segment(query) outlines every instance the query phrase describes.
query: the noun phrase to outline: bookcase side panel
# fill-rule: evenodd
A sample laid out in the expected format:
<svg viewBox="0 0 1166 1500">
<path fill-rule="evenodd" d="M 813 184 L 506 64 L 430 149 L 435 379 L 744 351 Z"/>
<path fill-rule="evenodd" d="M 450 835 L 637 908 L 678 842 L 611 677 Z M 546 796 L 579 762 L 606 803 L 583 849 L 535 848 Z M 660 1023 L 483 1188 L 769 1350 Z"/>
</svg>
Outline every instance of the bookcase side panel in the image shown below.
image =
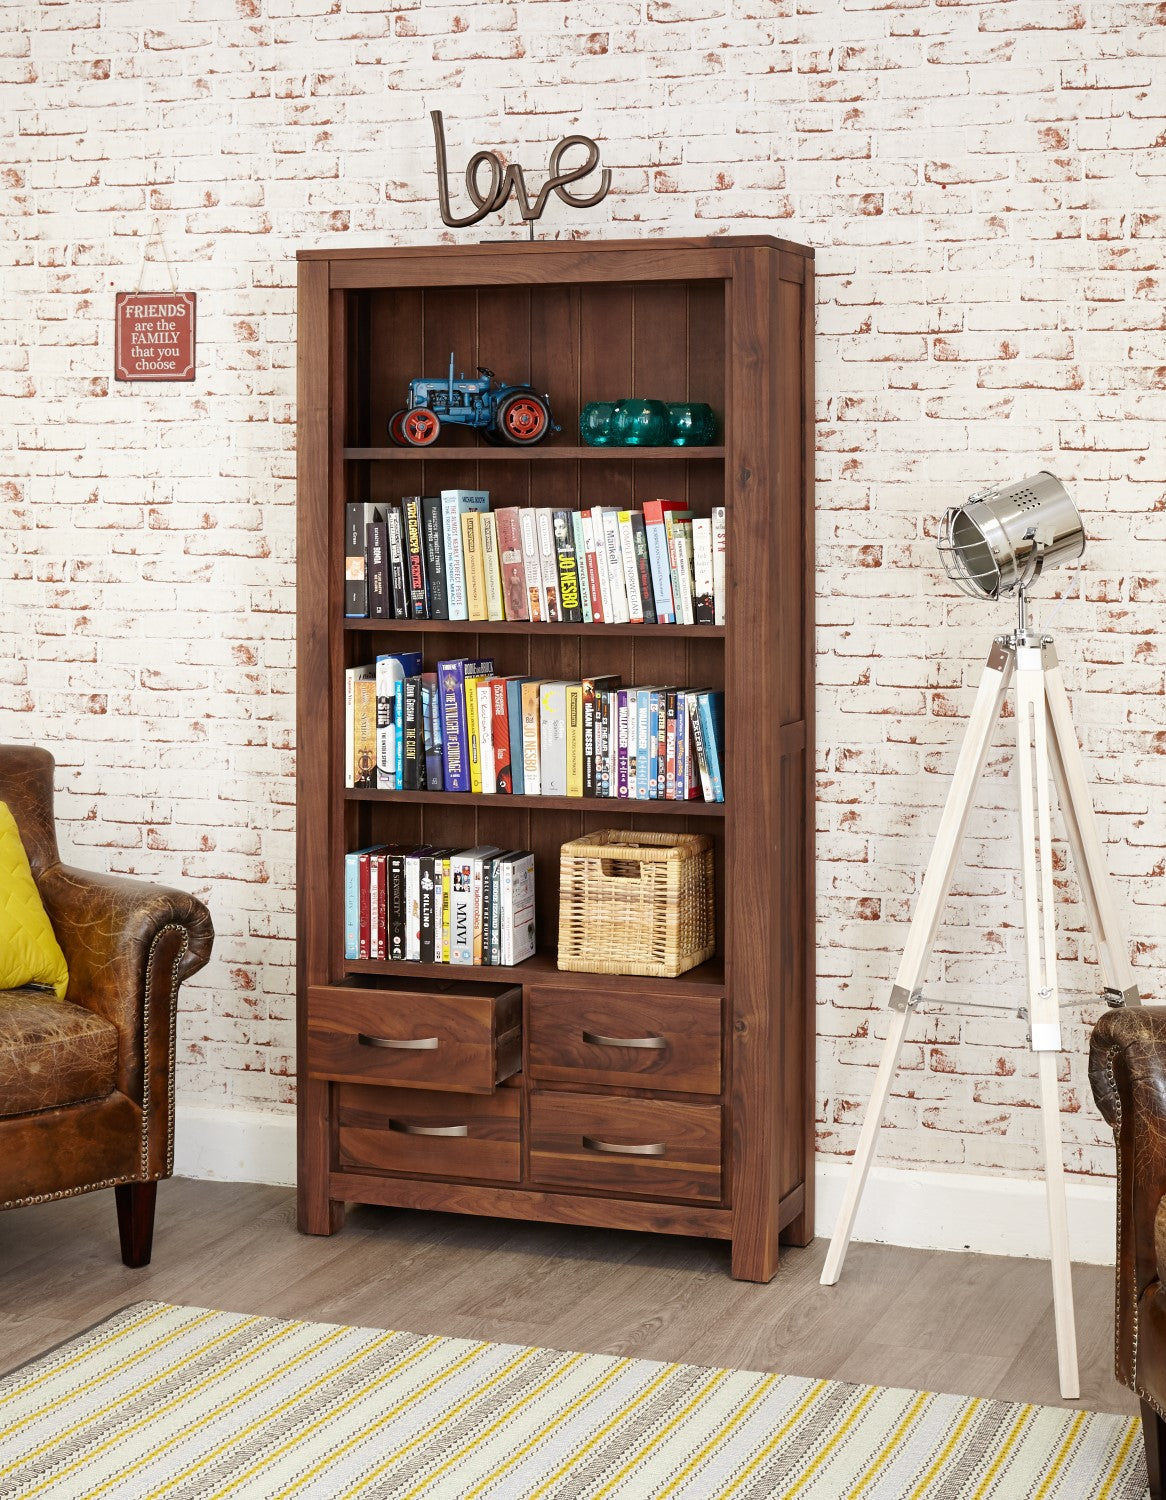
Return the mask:
<svg viewBox="0 0 1166 1500">
<path fill-rule="evenodd" d="M 775 875 L 781 831 L 778 801 L 778 694 L 782 671 L 776 615 L 779 611 L 779 458 L 774 441 L 785 373 L 779 364 L 775 324 L 775 271 L 773 258 L 763 250 L 735 251 L 727 321 L 728 363 L 732 376 L 727 425 L 728 632 L 725 648 L 727 779 L 726 791 L 727 983 L 731 1009 L 732 1069 L 733 1274 L 740 1279 L 767 1281 L 777 1271 L 780 1139 L 782 1125 L 780 1030 L 776 1013 L 777 971 L 782 959 L 778 930 L 779 890 Z"/>
<path fill-rule="evenodd" d="M 331 941 L 330 871 L 319 869 L 331 847 L 329 778 L 334 765 L 330 713 L 318 710 L 331 702 L 330 590 L 335 572 L 336 546 L 332 516 L 331 431 L 332 332 L 327 262 L 300 265 L 298 300 L 297 437 L 297 904 L 298 1214 L 301 1230 L 318 1234 L 334 1233 L 342 1220 L 343 1206 L 329 1201 L 330 1131 L 327 1087 L 309 1078 L 306 1008 L 307 985 L 327 978 Z"/>
</svg>

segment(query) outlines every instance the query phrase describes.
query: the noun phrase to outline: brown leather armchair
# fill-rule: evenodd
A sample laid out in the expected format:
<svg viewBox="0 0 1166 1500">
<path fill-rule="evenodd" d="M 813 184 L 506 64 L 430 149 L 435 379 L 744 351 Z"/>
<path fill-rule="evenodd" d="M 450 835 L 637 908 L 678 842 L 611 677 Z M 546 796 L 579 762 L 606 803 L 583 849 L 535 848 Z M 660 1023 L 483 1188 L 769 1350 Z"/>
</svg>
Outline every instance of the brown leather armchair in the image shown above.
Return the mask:
<svg viewBox="0 0 1166 1500">
<path fill-rule="evenodd" d="M 1114 1131 L 1117 1153 L 1117 1266 L 1115 1372 L 1118 1380 L 1131 1388 L 1140 1399 L 1151 1500 L 1166 1500 L 1166 1241 L 1166 1008 L 1119 1008 L 1105 1012 L 1096 1025 L 1090 1044 L 1090 1081 L 1099 1109 Z"/>
<path fill-rule="evenodd" d="M 207 962 L 214 938 L 207 908 L 191 896 L 138 881 L 87 872 L 60 864 L 53 813 L 53 757 L 44 749 L 0 745 L 0 801 L 7 803 L 17 823 L 41 896 L 70 969 L 66 1000 L 34 987 L 0 992 L 0 1209 L 32 1204 L 108 1187 L 115 1189 L 123 1261 L 129 1266 L 144 1266 L 150 1259 L 157 1180 L 171 1174 L 173 1158 L 175 1010 L 179 985 Z"/>
</svg>

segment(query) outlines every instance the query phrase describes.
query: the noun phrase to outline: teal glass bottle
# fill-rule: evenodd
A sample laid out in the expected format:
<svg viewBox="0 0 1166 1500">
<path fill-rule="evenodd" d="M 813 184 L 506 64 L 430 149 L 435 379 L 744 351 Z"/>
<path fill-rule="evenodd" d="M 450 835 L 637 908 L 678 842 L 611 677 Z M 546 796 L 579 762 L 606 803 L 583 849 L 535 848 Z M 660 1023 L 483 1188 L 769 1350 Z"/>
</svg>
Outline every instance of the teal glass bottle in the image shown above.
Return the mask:
<svg viewBox="0 0 1166 1500">
<path fill-rule="evenodd" d="M 704 403 L 669 403 L 669 444 L 677 446 L 708 446 L 714 442 L 716 433 L 716 419 L 711 407 Z"/>
<path fill-rule="evenodd" d="M 628 398 L 616 403 L 612 421 L 612 433 L 614 442 L 626 445 L 645 446 L 663 446 L 667 444 L 669 420 L 667 407 L 664 402 L 650 399 Z"/>
<path fill-rule="evenodd" d="M 583 409 L 580 418 L 580 435 L 585 444 L 596 446 L 607 445 L 615 441 L 612 432 L 612 420 L 616 403 L 599 401 L 588 403 Z"/>
</svg>

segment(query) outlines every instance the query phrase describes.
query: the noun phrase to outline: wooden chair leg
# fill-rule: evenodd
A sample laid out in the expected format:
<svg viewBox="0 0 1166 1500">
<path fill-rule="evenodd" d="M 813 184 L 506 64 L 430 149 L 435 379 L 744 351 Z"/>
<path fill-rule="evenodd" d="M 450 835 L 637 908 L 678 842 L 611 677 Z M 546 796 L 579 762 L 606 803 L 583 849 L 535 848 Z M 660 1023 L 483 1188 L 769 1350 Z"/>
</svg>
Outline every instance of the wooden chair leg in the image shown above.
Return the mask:
<svg viewBox="0 0 1166 1500">
<path fill-rule="evenodd" d="M 156 1181 L 116 1185 L 115 1192 L 122 1259 L 127 1268 L 140 1268 L 149 1264 L 151 1257 L 157 1186 Z"/>
<path fill-rule="evenodd" d="M 1145 1452 L 1151 1500 L 1166 1500 L 1163 1488 L 1163 1481 L 1166 1476 L 1166 1423 L 1147 1402 L 1141 1401 L 1141 1414 Z"/>
</svg>

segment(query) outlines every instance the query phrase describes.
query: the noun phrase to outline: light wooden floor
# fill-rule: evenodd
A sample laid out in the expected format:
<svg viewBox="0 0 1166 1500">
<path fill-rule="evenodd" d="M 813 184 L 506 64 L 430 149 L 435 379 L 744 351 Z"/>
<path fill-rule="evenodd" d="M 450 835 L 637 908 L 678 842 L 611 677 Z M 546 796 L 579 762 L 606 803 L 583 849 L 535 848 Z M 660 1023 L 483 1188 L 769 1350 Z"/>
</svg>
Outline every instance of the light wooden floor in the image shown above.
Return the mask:
<svg viewBox="0 0 1166 1500">
<path fill-rule="evenodd" d="M 112 1192 L 0 1214 L 0 1370 L 7 1369 L 134 1300 L 155 1299 L 241 1311 L 401 1329 L 1049 1403 L 1058 1402 L 1049 1271 L 1046 1263 L 853 1244 L 841 1284 L 828 1290 L 817 1284 L 826 1243 L 787 1253 L 775 1282 L 763 1287 L 730 1280 L 727 1247 L 711 1242 L 364 1208 L 350 1210 L 344 1230 L 332 1239 L 301 1237 L 294 1228 L 294 1194 L 286 1189 L 177 1180 L 160 1184 L 153 1264 L 133 1272 L 120 1265 Z M 1112 1271 L 1078 1266 L 1074 1276 L 1084 1408 L 1133 1412 L 1137 1404 L 1112 1376 Z"/>
</svg>

